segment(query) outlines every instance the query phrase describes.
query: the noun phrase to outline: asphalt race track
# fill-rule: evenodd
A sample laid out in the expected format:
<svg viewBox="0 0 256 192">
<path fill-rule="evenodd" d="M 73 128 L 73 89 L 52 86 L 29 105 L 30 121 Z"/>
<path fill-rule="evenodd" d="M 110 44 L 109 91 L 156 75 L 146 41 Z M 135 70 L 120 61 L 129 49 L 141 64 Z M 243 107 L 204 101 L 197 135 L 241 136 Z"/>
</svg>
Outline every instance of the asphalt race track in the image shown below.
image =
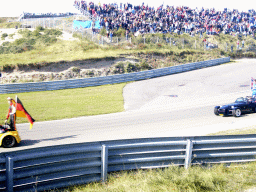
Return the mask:
<svg viewBox="0 0 256 192">
<path fill-rule="evenodd" d="M 256 124 L 256 114 L 246 114 L 239 118 L 215 116 L 213 112 L 214 106 L 234 102 L 237 97 L 251 95 L 250 88 L 250 77 L 256 78 L 256 59 L 243 59 L 235 62 L 188 72 L 146 80 L 136 82 L 129 84 L 125 87 L 123 92 L 125 103 L 125 112 L 95 116 L 84 117 L 44 122 L 35 122 L 33 129 L 29 131 L 29 123 L 18 124 L 17 127 L 22 140 L 18 147 L 10 149 L 0 148 L 1 152 L 13 151 L 46 146 L 95 141 L 111 140 L 135 138 L 156 137 L 189 136 L 203 135 L 223 130 L 249 127 Z"/>
</svg>

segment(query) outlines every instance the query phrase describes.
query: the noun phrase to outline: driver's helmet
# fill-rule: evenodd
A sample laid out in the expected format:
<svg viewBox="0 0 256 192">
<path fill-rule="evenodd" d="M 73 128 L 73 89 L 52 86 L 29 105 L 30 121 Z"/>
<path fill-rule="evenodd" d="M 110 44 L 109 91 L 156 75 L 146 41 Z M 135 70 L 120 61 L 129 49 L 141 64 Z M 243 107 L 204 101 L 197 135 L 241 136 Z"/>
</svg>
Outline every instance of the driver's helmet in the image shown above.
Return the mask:
<svg viewBox="0 0 256 192">
<path fill-rule="evenodd" d="M 0 133 L 4 133 L 9 130 L 7 129 L 10 129 L 10 126 L 8 125 L 0 125 Z"/>
<path fill-rule="evenodd" d="M 0 134 L 3 133 L 4 133 L 8 130 L 4 125 L 0 125 Z"/>
<path fill-rule="evenodd" d="M 10 129 L 10 125 L 6 124 L 7 125 L 2 125 L 2 127 L 6 129 Z"/>
</svg>

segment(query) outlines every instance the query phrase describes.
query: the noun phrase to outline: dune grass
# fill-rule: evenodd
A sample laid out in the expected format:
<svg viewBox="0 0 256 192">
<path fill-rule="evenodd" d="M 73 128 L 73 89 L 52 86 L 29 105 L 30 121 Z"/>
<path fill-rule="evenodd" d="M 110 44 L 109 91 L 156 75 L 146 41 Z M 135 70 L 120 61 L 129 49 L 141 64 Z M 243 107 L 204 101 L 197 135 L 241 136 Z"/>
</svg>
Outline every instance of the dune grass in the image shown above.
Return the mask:
<svg viewBox="0 0 256 192">
<path fill-rule="evenodd" d="M 92 87 L 72 89 L 38 92 L 34 92 L 14 94 L 0 94 L 0 119 L 2 119 L 2 124 L 6 116 L 8 109 L 8 104 L 6 98 L 9 97 L 15 99 L 16 94 L 23 104 L 26 109 L 36 121 L 44 121 L 77 117 L 82 116 L 88 116 L 95 115 L 112 113 L 124 111 L 124 104 L 122 92 L 124 86 L 128 83 L 120 83 L 122 84 L 106 85 L 96 87 Z M 25 123 L 28 121 L 24 118 L 17 118 L 17 123 Z"/>
<path fill-rule="evenodd" d="M 70 61 L 74 61 L 78 60 L 91 59 L 109 57 L 116 57 L 120 55 L 121 54 L 125 54 L 126 52 L 127 51 L 100 50 L 100 49 L 96 51 L 94 50 L 89 50 L 85 52 L 82 49 L 77 42 L 61 40 L 56 43 L 47 47 L 38 48 L 34 50 L 28 51 L 23 53 L 13 54 L 2 54 L 0 58 L 0 65 L 10 65 L 21 64 L 40 63 L 44 62 L 51 63 L 49 62 Z"/>
</svg>

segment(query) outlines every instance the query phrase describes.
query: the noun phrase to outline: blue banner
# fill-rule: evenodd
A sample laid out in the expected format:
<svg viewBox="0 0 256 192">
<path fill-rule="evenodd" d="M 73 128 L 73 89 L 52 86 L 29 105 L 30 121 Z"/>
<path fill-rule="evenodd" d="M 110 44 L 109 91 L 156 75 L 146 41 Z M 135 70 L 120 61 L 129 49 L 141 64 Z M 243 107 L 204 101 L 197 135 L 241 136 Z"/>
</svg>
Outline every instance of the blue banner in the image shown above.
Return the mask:
<svg viewBox="0 0 256 192">
<path fill-rule="evenodd" d="M 73 23 L 73 29 L 89 28 L 93 27 L 92 26 L 92 22 L 94 21 L 89 20 L 91 21 L 84 21 L 78 20 L 74 20 Z M 99 29 L 100 29 L 100 26 L 99 21 L 95 21 L 95 25 L 94 28 Z"/>
</svg>

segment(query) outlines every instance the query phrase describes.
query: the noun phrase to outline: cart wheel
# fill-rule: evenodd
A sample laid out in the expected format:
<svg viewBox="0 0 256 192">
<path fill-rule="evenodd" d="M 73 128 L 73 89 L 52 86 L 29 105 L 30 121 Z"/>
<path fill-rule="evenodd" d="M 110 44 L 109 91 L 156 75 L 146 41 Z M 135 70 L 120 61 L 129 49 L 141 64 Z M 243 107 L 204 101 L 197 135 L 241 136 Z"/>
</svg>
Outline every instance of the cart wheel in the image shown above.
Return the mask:
<svg viewBox="0 0 256 192">
<path fill-rule="evenodd" d="M 16 139 L 12 136 L 9 135 L 5 137 L 4 138 L 2 142 L 2 146 L 5 148 L 10 148 L 16 145 Z"/>
</svg>

